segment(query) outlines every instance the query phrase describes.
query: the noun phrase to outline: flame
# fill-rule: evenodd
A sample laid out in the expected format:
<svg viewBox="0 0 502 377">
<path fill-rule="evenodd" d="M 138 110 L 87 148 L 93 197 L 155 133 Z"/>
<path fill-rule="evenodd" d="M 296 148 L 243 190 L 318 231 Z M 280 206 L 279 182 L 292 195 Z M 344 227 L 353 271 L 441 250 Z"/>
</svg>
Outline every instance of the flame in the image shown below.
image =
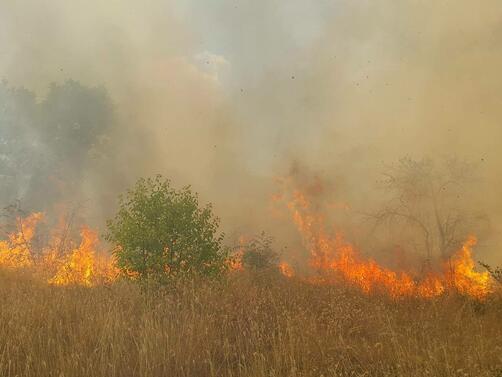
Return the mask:
<svg viewBox="0 0 502 377">
<path fill-rule="evenodd" d="M 470 236 L 461 248 L 450 260 L 445 266 L 442 274 L 436 274 L 430 273 L 421 279 L 416 279 L 408 272 L 391 270 L 380 265 L 372 259 L 364 258 L 354 246 L 345 240 L 343 233 L 338 231 L 330 232 L 326 229 L 325 220 L 321 214 L 313 210 L 311 205 L 305 194 L 299 190 L 294 190 L 287 205 L 297 229 L 302 237 L 304 245 L 310 252 L 309 265 L 317 272 L 317 276 L 308 278 L 310 282 L 321 284 L 332 284 L 342 279 L 359 288 L 365 293 L 383 292 L 394 298 L 405 297 L 417 297 L 430 298 L 439 296 L 450 290 L 455 290 L 460 293 L 478 299 L 484 299 L 491 291 L 491 282 L 488 272 L 479 273 L 474 270 L 474 263 L 472 259 L 472 248 L 476 243 L 476 237 Z M 283 274 L 288 276 L 288 272 L 284 266 Z"/>
<path fill-rule="evenodd" d="M 243 261 L 242 262 L 243 257 L 243 253 L 239 251 L 233 254 L 227 261 L 227 265 L 230 271 L 242 271 L 244 270 Z"/>
<path fill-rule="evenodd" d="M 247 240 L 245 236 L 240 236 L 239 239 L 239 243 L 236 249 L 232 254 L 227 260 L 226 263 L 230 271 L 242 271 L 244 270 L 243 259 L 244 254 L 244 250 Z"/>
<path fill-rule="evenodd" d="M 295 274 L 293 269 L 289 264 L 285 262 L 281 262 L 278 267 L 279 267 L 280 272 L 285 276 L 289 278 L 293 277 Z"/>
<path fill-rule="evenodd" d="M 92 286 L 99 283 L 112 282 L 118 275 L 118 270 L 113 259 L 106 254 L 97 252 L 99 244 L 99 238 L 96 232 L 84 226 L 80 232 L 81 241 L 78 247 L 74 247 L 73 242 L 66 240 L 65 232 L 59 228 L 54 231 L 48 245 L 43 251 L 41 257 L 35 258 L 35 253 L 30 242 L 35 234 L 37 224 L 43 219 L 43 214 L 35 213 L 23 219 L 19 218 L 16 220 L 17 230 L 8 235 L 8 241 L 0 241 L 0 267 L 15 268 L 32 267 L 45 276 L 49 276 L 46 282 L 56 285 L 75 285 Z M 65 250 L 65 244 L 70 245 L 70 251 Z"/>
<path fill-rule="evenodd" d="M 31 241 L 35 234 L 36 225 L 43 219 L 43 213 L 34 213 L 23 219 L 21 218 L 16 218 L 16 230 L 8 235 L 8 240 L 4 241 L 0 241 L 0 266 L 10 268 L 21 268 L 33 266 L 33 257 L 31 251 Z"/>
<path fill-rule="evenodd" d="M 92 231 L 84 227 L 81 232 L 82 240 L 80 246 L 71 252 L 65 259 L 66 259 L 58 269 L 55 275 L 48 282 L 56 285 L 79 284 L 89 286 L 91 285 L 91 280 L 94 270 L 94 251 L 97 241 L 97 235 Z"/>
<path fill-rule="evenodd" d="M 461 249 L 451 258 L 448 271 L 450 275 L 449 279 L 457 290 L 463 294 L 478 298 L 485 298 L 491 291 L 491 285 L 490 276 L 488 272 L 479 273 L 474 270 L 475 265 L 472 256 L 472 248 L 476 245 L 477 241 L 476 237 L 471 235 L 464 243 Z"/>
<path fill-rule="evenodd" d="M 492 282 L 488 272 L 480 273 L 475 271 L 472 250 L 477 241 L 475 236 L 468 237 L 460 249 L 444 264 L 442 273 L 430 273 L 418 280 L 406 271 L 394 271 L 380 265 L 372 259 L 364 258 L 354 246 L 346 240 L 342 232 L 331 232 L 327 230 L 324 217 L 313 209 L 305 194 L 296 189 L 287 204 L 295 224 L 302 237 L 304 244 L 310 253 L 309 265 L 318 275 L 307 277 L 307 281 L 317 284 L 334 284 L 342 279 L 357 287 L 367 294 L 383 292 L 394 298 L 405 297 L 433 298 L 450 291 L 454 291 L 481 300 L 487 297 L 492 291 Z M 32 268 L 41 271 L 47 278 L 47 282 L 56 285 L 77 285 L 90 286 L 114 281 L 119 273 L 114 259 L 109 255 L 99 252 L 99 238 L 96 232 L 87 227 L 83 227 L 80 232 L 81 240 L 78 246 L 69 240 L 64 230 L 59 229 L 53 232 L 47 247 L 37 254 L 33 250 L 32 242 L 38 224 L 44 217 L 42 213 L 34 213 L 23 219 L 19 217 L 16 221 L 16 230 L 9 234 L 6 240 L 0 242 L 0 267 L 9 268 Z M 244 250 L 246 239 L 241 236 L 237 250 L 226 262 L 231 271 L 242 271 Z M 291 266 L 285 262 L 280 262 L 279 271 L 286 277 L 295 277 L 295 272 Z"/>
<path fill-rule="evenodd" d="M 97 233 L 87 227 L 83 227 L 81 231 L 81 241 L 80 245 L 64 258 L 55 275 L 49 279 L 49 283 L 57 285 L 67 285 L 72 284 L 90 286 L 104 282 L 113 281 L 118 272 L 111 258 L 101 254 L 97 255 L 96 251 L 99 240 Z"/>
</svg>

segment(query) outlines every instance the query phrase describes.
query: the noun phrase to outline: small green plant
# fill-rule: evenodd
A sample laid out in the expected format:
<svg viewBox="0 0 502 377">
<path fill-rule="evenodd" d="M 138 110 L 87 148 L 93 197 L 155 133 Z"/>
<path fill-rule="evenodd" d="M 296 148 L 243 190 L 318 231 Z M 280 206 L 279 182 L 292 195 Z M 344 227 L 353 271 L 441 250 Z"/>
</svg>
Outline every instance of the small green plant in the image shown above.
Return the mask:
<svg viewBox="0 0 502 377">
<path fill-rule="evenodd" d="M 243 246 L 243 255 L 242 259 L 244 267 L 249 270 L 253 270 L 257 271 L 277 267 L 278 260 L 278 256 L 272 248 L 273 239 L 262 232 L 261 234 L 253 238 Z"/>
<path fill-rule="evenodd" d="M 179 190 L 171 188 L 170 181 L 159 175 L 154 178 L 140 179 L 132 189 L 119 199 L 119 209 L 114 218 L 107 223 L 108 231 L 106 239 L 114 245 L 118 265 L 125 275 L 141 279 L 151 279 L 163 281 L 174 276 L 187 275 L 199 275 L 206 276 L 218 274 L 225 269 L 226 252 L 222 245 L 223 235 L 218 233 L 219 219 L 213 216 L 211 204 L 200 207 L 197 195 L 192 192 L 189 186 Z"/>
</svg>

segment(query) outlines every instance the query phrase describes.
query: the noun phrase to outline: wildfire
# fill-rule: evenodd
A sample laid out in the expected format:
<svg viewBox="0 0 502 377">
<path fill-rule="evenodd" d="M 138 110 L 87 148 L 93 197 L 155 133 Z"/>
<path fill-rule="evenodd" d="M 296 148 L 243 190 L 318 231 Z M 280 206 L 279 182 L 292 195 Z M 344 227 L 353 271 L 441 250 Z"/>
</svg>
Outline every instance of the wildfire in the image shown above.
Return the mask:
<svg viewBox="0 0 502 377">
<path fill-rule="evenodd" d="M 236 249 L 229 258 L 226 262 L 227 265 L 230 271 L 243 271 L 244 269 L 243 261 L 244 251 L 245 246 L 247 241 L 246 237 L 242 236 L 240 237 L 239 238 L 239 244 Z"/>
<path fill-rule="evenodd" d="M 289 278 L 293 277 L 294 275 L 294 271 L 293 269 L 289 264 L 285 262 L 281 262 L 278 267 L 279 267 L 280 272 L 285 276 Z"/>
<path fill-rule="evenodd" d="M 33 260 L 30 243 L 35 233 L 36 226 L 43 219 L 43 214 L 39 213 L 34 213 L 24 219 L 20 218 L 16 219 L 16 230 L 8 235 L 8 239 L 5 241 L 0 241 L 0 266 L 11 268 L 18 268 L 31 267 L 33 264 Z"/>
<path fill-rule="evenodd" d="M 490 292 L 490 277 L 488 272 L 479 273 L 474 270 L 474 263 L 472 259 L 472 247 L 476 245 L 477 241 L 476 236 L 470 236 L 464 243 L 461 249 L 452 257 L 450 262 L 447 266 L 449 269 L 449 279 L 459 292 L 475 297 L 486 297 Z"/>
<path fill-rule="evenodd" d="M 341 277 L 346 281 L 358 287 L 365 293 L 384 292 L 395 298 L 415 296 L 427 298 L 435 297 L 453 289 L 463 294 L 479 299 L 485 298 L 491 291 L 491 282 L 488 272 L 479 273 L 474 270 L 474 263 L 471 256 L 473 247 L 476 243 L 476 237 L 470 236 L 460 249 L 445 265 L 442 274 L 430 274 L 419 280 L 413 278 L 411 274 L 403 271 L 396 272 L 379 265 L 375 260 L 363 258 L 353 245 L 346 241 L 341 232 L 329 232 L 326 228 L 324 217 L 312 209 L 311 205 L 305 194 L 297 190 L 292 193 L 290 200 L 287 204 L 295 224 L 302 237 L 304 245 L 310 251 L 310 266 L 317 272 L 317 276 L 308 279 L 309 281 L 322 284 L 330 284 L 336 282 Z M 284 275 L 291 276 L 294 272 L 285 265 L 281 269 Z"/>
<path fill-rule="evenodd" d="M 47 245 L 37 258 L 33 247 L 30 242 L 35 234 L 37 224 L 43 219 L 43 214 L 35 213 L 23 219 L 19 218 L 15 221 L 17 230 L 9 234 L 7 241 L 0 241 L 0 266 L 13 269 L 31 267 L 47 278 L 48 283 L 56 285 L 68 285 L 72 284 L 89 286 L 114 280 L 119 273 L 112 258 L 102 253 L 97 252 L 99 243 L 98 233 L 84 226 L 80 232 L 81 238 L 80 246 L 75 247 L 69 242 L 70 247 L 67 251 L 61 231 L 55 231 Z"/>
<path fill-rule="evenodd" d="M 64 257 L 54 276 L 49 281 L 50 284 L 61 285 L 76 284 L 80 285 L 91 286 L 97 283 L 112 281 L 118 273 L 112 259 L 104 255 L 95 253 L 99 242 L 98 236 L 96 232 L 84 226 L 81 231 L 81 244 L 69 254 Z"/>
<path fill-rule="evenodd" d="M 331 232 L 327 227 L 325 217 L 312 206 L 306 194 L 296 189 L 289 197 L 287 207 L 307 249 L 310 253 L 309 266 L 317 273 L 313 276 L 307 276 L 304 280 L 317 284 L 334 284 L 342 279 L 360 289 L 367 294 L 382 292 L 394 298 L 407 297 L 434 298 L 447 292 L 454 291 L 481 300 L 488 296 L 492 290 L 492 282 L 488 272 L 480 273 L 475 271 L 475 265 L 472 258 L 472 249 L 477 243 L 476 237 L 469 236 L 458 252 L 444 263 L 442 272 L 436 273 L 430 272 L 419 279 L 409 272 L 392 270 L 379 265 L 375 260 L 364 258 L 354 246 L 338 231 Z M 114 281 L 119 274 L 113 257 L 99 251 L 99 238 L 96 232 L 86 227 L 81 228 L 81 240 L 78 245 L 69 240 L 68 229 L 61 225 L 53 233 L 46 247 L 36 253 L 32 242 L 37 226 L 44 216 L 40 213 L 35 213 L 23 218 L 17 218 L 16 229 L 9 234 L 6 240 L 0 242 L 0 267 L 12 269 L 21 268 L 31 268 L 40 272 L 51 285 L 78 285 L 89 286 Z M 237 249 L 226 263 L 231 271 L 242 271 L 246 239 L 241 237 Z M 288 263 L 282 261 L 278 267 L 281 273 L 287 277 L 293 277 L 296 273 Z M 275 200 L 287 200 L 289 196 L 283 195 Z"/>
</svg>

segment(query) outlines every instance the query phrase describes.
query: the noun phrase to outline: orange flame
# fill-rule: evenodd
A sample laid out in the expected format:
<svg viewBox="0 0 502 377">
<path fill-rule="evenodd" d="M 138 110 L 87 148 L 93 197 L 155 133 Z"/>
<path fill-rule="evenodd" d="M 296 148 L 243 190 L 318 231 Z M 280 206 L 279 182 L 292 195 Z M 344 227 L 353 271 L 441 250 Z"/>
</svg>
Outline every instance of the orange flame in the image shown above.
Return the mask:
<svg viewBox="0 0 502 377">
<path fill-rule="evenodd" d="M 99 242 L 98 236 L 96 232 L 86 227 L 83 227 L 80 234 L 82 239 L 80 245 L 64 258 L 55 275 L 49 279 L 49 283 L 57 285 L 67 285 L 72 284 L 89 286 L 114 280 L 118 272 L 111 258 L 96 253 L 96 249 Z"/>
<path fill-rule="evenodd" d="M 230 271 L 242 271 L 244 270 L 243 259 L 244 253 L 244 249 L 246 242 L 247 241 L 245 236 L 241 236 L 240 238 L 239 236 L 239 245 L 237 248 L 228 259 L 226 262 L 228 267 Z"/>
<path fill-rule="evenodd" d="M 287 263 L 285 262 L 281 262 L 278 267 L 279 267 L 280 272 L 285 276 L 289 278 L 293 277 L 295 273 L 294 272 L 293 268 Z"/>
<path fill-rule="evenodd" d="M 24 219 L 18 218 L 16 221 L 17 230 L 8 235 L 8 240 L 4 241 L 0 241 L 0 266 L 11 268 L 18 268 L 31 267 L 33 264 L 33 257 L 31 251 L 31 241 L 34 235 L 37 224 L 43 219 L 43 213 L 33 213 Z"/>
<path fill-rule="evenodd" d="M 488 272 L 480 273 L 474 270 L 475 265 L 472 259 L 472 249 L 478 240 L 473 236 L 469 237 L 458 252 L 446 263 L 442 274 L 430 273 L 420 280 L 415 279 L 407 272 L 396 272 L 381 266 L 375 260 L 363 258 L 355 248 L 337 231 L 333 235 L 327 231 L 323 216 L 311 209 L 310 203 L 302 192 L 296 190 L 288 204 L 293 220 L 303 239 L 304 244 L 310 252 L 310 266 L 318 272 L 317 276 L 306 280 L 319 284 L 333 284 L 341 278 L 359 288 L 365 293 L 384 292 L 395 298 L 411 296 L 429 298 L 439 296 L 452 290 L 471 297 L 482 300 L 492 292 L 492 283 Z M 35 234 L 36 226 L 43 218 L 43 214 L 35 213 L 27 217 L 16 221 L 17 229 L 8 236 L 7 240 L 0 242 L 0 267 L 11 268 L 35 268 L 48 274 L 47 282 L 56 285 L 67 285 L 74 284 L 88 286 L 114 281 L 118 275 L 118 269 L 113 258 L 98 251 L 99 247 L 99 239 L 96 232 L 86 227 L 81 230 L 81 243 L 77 246 L 70 244 L 69 252 L 65 250 L 62 234 L 55 231 L 48 246 L 37 259 L 31 243 Z M 227 261 L 229 269 L 235 271 L 242 271 L 245 239 L 241 237 L 239 250 Z M 278 269 L 284 276 L 291 277 L 296 274 L 289 264 L 281 262 Z"/>
<path fill-rule="evenodd" d="M 460 293 L 478 299 L 484 299 L 491 291 L 491 282 L 488 272 L 479 273 L 474 270 L 474 263 L 471 256 L 472 248 L 477 242 L 474 236 L 469 237 L 462 247 L 451 259 L 444 270 L 443 274 L 429 274 L 420 280 L 413 279 L 411 274 L 402 271 L 396 272 L 381 266 L 375 260 L 363 258 L 353 246 L 345 240 L 342 232 L 337 232 L 333 235 L 326 230 L 324 217 L 312 210 L 309 200 L 301 191 L 297 190 L 292 193 L 292 198 L 287 204 L 295 224 L 302 237 L 304 244 L 310 252 L 310 265 L 319 275 L 308 281 L 326 284 L 335 283 L 340 277 L 351 284 L 358 287 L 367 294 L 374 292 L 384 292 L 395 298 L 412 296 L 428 298 L 439 296 L 449 290 L 455 290 Z"/>
<path fill-rule="evenodd" d="M 97 233 L 86 227 L 82 228 L 80 235 L 82 239 L 80 245 L 71 249 L 70 252 L 65 252 L 61 232 L 54 232 L 50 241 L 39 258 L 34 258 L 34 251 L 30 242 L 34 236 L 37 225 L 44 216 L 40 213 L 35 213 L 24 219 L 17 219 L 17 230 L 8 235 L 8 241 L 0 241 L 0 267 L 15 268 L 33 267 L 43 275 L 49 275 L 47 280 L 50 284 L 59 285 L 79 285 L 90 286 L 100 283 L 110 282 L 118 276 L 118 270 L 113 259 L 107 255 L 97 252 L 99 241 Z"/>
<path fill-rule="evenodd" d="M 470 236 L 464 243 L 462 247 L 451 259 L 447 271 L 449 274 L 449 279 L 458 292 L 477 298 L 485 298 L 491 291 L 491 285 L 490 276 L 488 272 L 479 273 L 474 270 L 474 262 L 472 259 L 472 247 L 476 245 L 477 241 L 476 236 Z"/>
</svg>

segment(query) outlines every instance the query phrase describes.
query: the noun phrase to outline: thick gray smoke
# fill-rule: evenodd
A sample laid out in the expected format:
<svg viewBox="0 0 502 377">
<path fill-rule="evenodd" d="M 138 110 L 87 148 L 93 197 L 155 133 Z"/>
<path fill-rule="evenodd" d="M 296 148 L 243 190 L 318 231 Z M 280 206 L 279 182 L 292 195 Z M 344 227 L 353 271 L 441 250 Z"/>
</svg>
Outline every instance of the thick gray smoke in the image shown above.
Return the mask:
<svg viewBox="0 0 502 377">
<path fill-rule="evenodd" d="M 489 225 L 480 246 L 484 255 L 499 262 L 502 243 L 502 200 L 498 189 L 502 183 L 501 126 L 502 54 L 502 2 L 487 0 L 481 5 L 468 0 L 435 2 L 403 1 L 247 1 L 223 0 L 204 2 L 189 0 L 152 1 L 99 1 L 27 0 L 0 2 L 0 76 L 12 87 L 23 87 L 36 93 L 39 106 L 44 106 L 50 83 L 74 79 L 85 88 L 104 87 L 110 99 L 110 116 L 100 138 L 93 143 L 94 159 L 64 167 L 63 171 L 80 170 L 71 178 L 79 182 L 74 196 L 85 202 L 90 221 L 98 222 L 110 215 L 116 195 L 140 177 L 160 173 L 172 178 L 176 186 L 191 184 L 204 200 L 213 201 L 228 233 L 266 229 L 274 234 L 274 226 L 268 219 L 269 198 L 274 189 L 273 176 L 287 174 L 294 161 L 332 182 L 342 200 L 358 208 L 377 207 L 381 195 L 375 184 L 383 167 L 408 154 L 413 158 L 453 156 L 473 162 L 478 170 L 475 194 L 465 198 L 467 208 L 478 208 L 489 216 Z M 46 133 L 38 127 L 36 140 Z M 30 176 L 28 163 L 22 172 Z M 47 141 L 37 147 L 47 149 Z M 32 138 L 30 131 L 22 138 Z"/>
</svg>

